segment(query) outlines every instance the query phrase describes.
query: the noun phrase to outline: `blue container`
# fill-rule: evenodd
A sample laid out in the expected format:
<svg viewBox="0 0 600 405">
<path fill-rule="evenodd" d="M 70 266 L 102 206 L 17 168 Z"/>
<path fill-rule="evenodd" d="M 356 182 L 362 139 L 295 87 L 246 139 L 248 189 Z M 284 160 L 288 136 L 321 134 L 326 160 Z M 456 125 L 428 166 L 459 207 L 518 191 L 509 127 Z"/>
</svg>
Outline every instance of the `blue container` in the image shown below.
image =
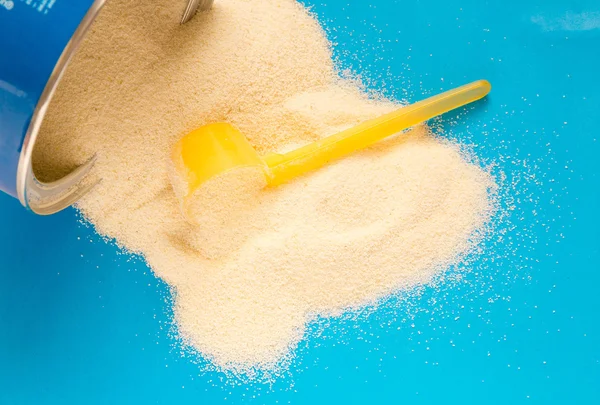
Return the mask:
<svg viewBox="0 0 600 405">
<path fill-rule="evenodd" d="M 51 214 L 70 205 L 95 184 L 83 181 L 93 164 L 93 158 L 64 178 L 51 183 L 44 183 L 37 180 L 32 170 L 31 157 L 35 142 L 50 100 L 70 60 L 105 0 L 0 0 L 0 190 L 19 199 L 24 206 L 39 214 Z"/>
</svg>

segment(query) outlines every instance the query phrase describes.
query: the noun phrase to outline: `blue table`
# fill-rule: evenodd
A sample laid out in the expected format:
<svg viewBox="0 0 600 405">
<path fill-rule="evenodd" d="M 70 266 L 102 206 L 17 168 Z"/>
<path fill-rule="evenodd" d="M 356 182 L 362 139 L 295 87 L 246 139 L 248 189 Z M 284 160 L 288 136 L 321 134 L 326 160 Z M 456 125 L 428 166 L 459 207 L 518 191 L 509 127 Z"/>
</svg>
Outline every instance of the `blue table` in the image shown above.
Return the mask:
<svg viewBox="0 0 600 405">
<path fill-rule="evenodd" d="M 0 196 L 0 405 L 142 404 L 267 403 L 317 404 L 324 403 L 596 403 L 600 402 L 600 302 L 596 296 L 600 283 L 600 159 L 600 3 L 593 0 L 470 0 L 454 1 L 418 0 L 354 2 L 343 0 L 310 3 L 333 39 L 342 65 L 361 72 L 373 88 L 385 87 L 388 95 L 411 101 L 482 77 L 494 84 L 490 99 L 462 112 L 460 121 L 452 113 L 432 124 L 447 136 L 470 143 L 482 160 L 495 160 L 507 176 L 505 190 L 515 197 L 515 209 L 501 227 L 506 233 L 486 242 L 485 254 L 470 265 L 462 280 L 423 289 L 420 295 L 396 299 L 358 322 L 337 318 L 322 336 L 304 341 L 288 373 L 273 383 L 241 384 L 182 356 L 172 334 L 168 287 L 153 276 L 141 259 L 128 257 L 79 222 L 74 209 L 44 219 L 24 211 L 12 197 Z"/>
</svg>

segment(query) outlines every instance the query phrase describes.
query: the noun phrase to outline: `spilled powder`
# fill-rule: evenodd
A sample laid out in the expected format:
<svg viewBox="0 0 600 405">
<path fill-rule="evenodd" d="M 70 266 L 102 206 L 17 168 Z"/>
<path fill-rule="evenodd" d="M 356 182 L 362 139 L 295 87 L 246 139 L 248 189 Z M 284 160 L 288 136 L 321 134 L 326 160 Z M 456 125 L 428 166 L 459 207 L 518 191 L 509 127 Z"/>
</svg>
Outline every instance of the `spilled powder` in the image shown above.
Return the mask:
<svg viewBox="0 0 600 405">
<path fill-rule="evenodd" d="M 97 152 L 96 174 L 104 180 L 77 205 L 100 234 L 115 238 L 125 249 L 142 254 L 155 273 L 174 288 L 177 328 L 186 341 L 220 368 L 233 370 L 272 369 L 303 339 L 306 324 L 314 315 L 333 315 L 371 303 L 394 292 L 426 281 L 468 252 L 491 214 L 490 192 L 495 188 L 493 179 L 478 166 L 468 163 L 455 145 L 433 138 L 423 125 L 286 185 L 243 197 L 238 193 L 253 173 L 233 172 L 213 180 L 197 198 L 193 212 L 198 224 L 193 226 L 184 219 L 167 167 L 170 150 L 180 137 L 203 124 L 226 120 L 238 127 L 260 154 L 285 151 L 398 108 L 393 102 L 368 97 L 355 82 L 339 78 L 332 61 L 330 45 L 317 21 L 296 0 L 218 0 L 211 12 L 200 14 L 184 27 L 177 24 L 182 11 L 179 2 L 110 0 L 70 66 L 51 106 L 33 157 L 38 176 L 48 181 L 61 176 Z"/>
</svg>

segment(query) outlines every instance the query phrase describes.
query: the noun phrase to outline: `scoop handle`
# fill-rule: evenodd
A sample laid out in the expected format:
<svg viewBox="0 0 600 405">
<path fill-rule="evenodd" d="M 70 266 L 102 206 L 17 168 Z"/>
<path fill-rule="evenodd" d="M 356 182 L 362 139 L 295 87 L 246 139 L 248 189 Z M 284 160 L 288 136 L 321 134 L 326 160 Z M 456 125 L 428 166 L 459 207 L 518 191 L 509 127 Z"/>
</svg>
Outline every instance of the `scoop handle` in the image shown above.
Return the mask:
<svg viewBox="0 0 600 405">
<path fill-rule="evenodd" d="M 269 185 L 278 185 L 298 176 L 321 167 L 332 161 L 367 147 L 376 142 L 412 126 L 482 98 L 488 94 L 491 89 L 490 83 L 485 80 L 479 80 L 429 98 L 374 119 L 362 123 L 357 126 L 284 154 L 270 154 L 263 158 L 269 169 Z"/>
</svg>

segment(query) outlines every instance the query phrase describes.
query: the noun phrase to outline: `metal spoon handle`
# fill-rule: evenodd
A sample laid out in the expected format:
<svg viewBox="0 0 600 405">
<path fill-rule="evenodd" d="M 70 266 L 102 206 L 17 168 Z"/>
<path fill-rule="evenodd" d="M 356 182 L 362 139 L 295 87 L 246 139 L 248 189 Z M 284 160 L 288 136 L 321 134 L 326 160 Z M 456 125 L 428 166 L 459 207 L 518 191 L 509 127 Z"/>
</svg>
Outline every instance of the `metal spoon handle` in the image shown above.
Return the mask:
<svg viewBox="0 0 600 405">
<path fill-rule="evenodd" d="M 209 10 L 212 6 L 215 0 L 189 0 L 186 7 L 181 20 L 181 24 L 184 24 L 190 20 L 195 14 L 199 10 Z"/>
</svg>

